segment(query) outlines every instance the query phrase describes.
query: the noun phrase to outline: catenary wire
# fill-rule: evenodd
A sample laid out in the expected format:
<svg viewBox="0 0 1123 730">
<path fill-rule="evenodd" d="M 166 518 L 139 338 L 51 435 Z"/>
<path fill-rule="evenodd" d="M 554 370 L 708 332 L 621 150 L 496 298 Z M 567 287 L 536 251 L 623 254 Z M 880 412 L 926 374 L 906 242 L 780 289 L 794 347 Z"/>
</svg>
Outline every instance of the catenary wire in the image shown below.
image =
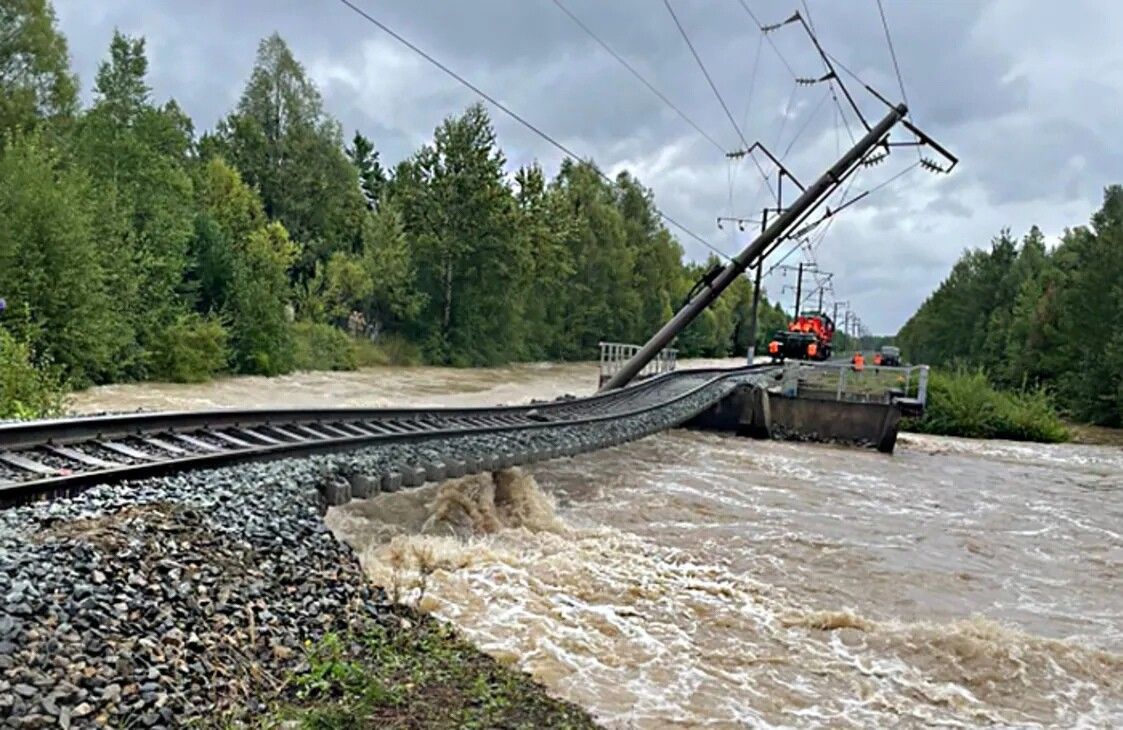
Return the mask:
<svg viewBox="0 0 1123 730">
<path fill-rule="evenodd" d="M 664 0 L 664 4 L 679 32 L 692 54 L 707 82 L 745 148 L 749 145 L 742 131 L 717 87 L 705 65 L 673 9 L 669 0 Z"/>
<path fill-rule="evenodd" d="M 712 136 L 705 131 L 680 108 L 646 78 L 631 64 L 611 47 L 586 24 L 559 0 L 553 0 L 554 4 L 564 13 L 581 29 L 587 34 L 659 99 L 676 113 L 683 120 L 721 152 L 726 152 L 725 148 Z"/>
<path fill-rule="evenodd" d="M 576 160 L 582 160 L 579 156 L 567 147 L 483 90 L 358 6 L 350 0 L 338 0 L 343 4 L 365 20 L 381 29 L 396 40 L 478 95 L 568 156 Z M 664 220 L 725 259 L 730 261 L 730 257 L 718 248 L 658 208 L 655 208 L 656 213 Z M 612 184 L 614 183 L 604 172 L 593 166 L 596 173 L 603 179 Z"/>
</svg>

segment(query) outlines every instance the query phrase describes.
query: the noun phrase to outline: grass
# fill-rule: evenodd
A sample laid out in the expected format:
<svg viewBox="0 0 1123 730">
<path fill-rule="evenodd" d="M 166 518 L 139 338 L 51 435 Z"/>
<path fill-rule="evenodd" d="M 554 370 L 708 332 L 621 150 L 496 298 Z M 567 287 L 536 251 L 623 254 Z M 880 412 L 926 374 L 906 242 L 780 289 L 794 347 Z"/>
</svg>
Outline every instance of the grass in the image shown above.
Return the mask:
<svg viewBox="0 0 1123 730">
<path fill-rule="evenodd" d="M 906 430 L 935 434 L 980 438 L 996 438 L 1042 442 L 1062 442 L 1071 439 L 1071 433 L 1058 414 L 1048 393 L 1044 390 L 1004 391 L 995 389 L 982 372 L 961 369 L 953 372 L 932 371 L 929 380 L 926 411 L 922 418 L 909 420 L 903 425 Z"/>
<path fill-rule="evenodd" d="M 420 348 L 402 337 L 395 335 L 383 335 L 376 344 L 366 339 L 357 339 L 352 342 L 355 349 L 356 362 L 358 367 L 396 366 L 409 366 L 421 364 L 423 359 Z"/>
<path fill-rule="evenodd" d="M 395 607 L 389 621 L 375 622 L 351 636 L 328 634 L 319 642 L 308 646 L 304 669 L 290 679 L 291 697 L 256 722 L 255 728 L 300 728 L 304 730 L 356 730 L 368 728 L 590 728 L 597 727 L 588 714 L 576 706 L 551 697 L 526 674 L 503 666 L 473 647 L 447 625 L 403 607 Z"/>
<path fill-rule="evenodd" d="M 364 367 L 416 365 L 421 362 L 420 350 L 404 339 L 393 335 L 385 335 L 376 343 L 364 338 L 355 338 L 336 327 L 320 323 L 298 322 L 293 325 L 294 353 L 295 369 L 300 370 L 315 370 L 348 371 Z"/>
<path fill-rule="evenodd" d="M 890 389 L 905 389 L 906 382 L 904 374 L 898 370 L 890 370 L 868 365 L 861 371 L 855 371 L 849 364 L 837 367 L 821 367 L 805 368 L 801 373 L 801 389 L 806 388 L 836 392 L 839 382 L 841 372 L 845 372 L 844 393 L 854 396 L 885 396 Z M 913 373 L 909 387 L 910 394 L 915 395 L 917 387 L 918 373 Z"/>
</svg>

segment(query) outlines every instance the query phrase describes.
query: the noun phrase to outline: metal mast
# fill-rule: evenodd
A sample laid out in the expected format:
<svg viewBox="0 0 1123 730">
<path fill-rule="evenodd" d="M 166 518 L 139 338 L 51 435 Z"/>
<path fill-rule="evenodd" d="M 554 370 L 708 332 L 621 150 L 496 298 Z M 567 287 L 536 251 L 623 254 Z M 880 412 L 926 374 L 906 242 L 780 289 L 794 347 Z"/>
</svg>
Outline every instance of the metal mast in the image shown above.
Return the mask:
<svg viewBox="0 0 1123 730">
<path fill-rule="evenodd" d="M 723 268 L 708 284 L 703 286 L 656 334 L 601 387 L 602 391 L 622 387 L 628 383 L 755 261 L 769 245 L 781 239 L 806 218 L 861 162 L 865 155 L 882 142 L 888 133 L 907 113 L 907 108 L 903 103 L 894 107 L 831 167 L 813 183 L 755 239 Z"/>
</svg>

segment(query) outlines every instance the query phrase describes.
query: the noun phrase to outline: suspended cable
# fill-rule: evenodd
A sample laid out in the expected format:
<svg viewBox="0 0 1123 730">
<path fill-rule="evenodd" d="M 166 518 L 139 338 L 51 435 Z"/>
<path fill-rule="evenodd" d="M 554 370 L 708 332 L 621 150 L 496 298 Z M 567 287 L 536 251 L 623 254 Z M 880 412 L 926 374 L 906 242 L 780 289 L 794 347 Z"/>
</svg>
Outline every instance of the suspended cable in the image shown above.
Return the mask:
<svg viewBox="0 0 1123 730">
<path fill-rule="evenodd" d="M 365 20 L 374 25 L 460 83 L 571 158 L 581 161 L 580 157 L 570 149 L 483 90 L 405 38 L 349 0 L 338 0 L 343 4 Z M 665 221 L 727 260 L 730 258 L 718 248 L 658 208 L 654 211 Z M 610 184 L 615 184 L 613 180 L 595 166 L 590 166 L 598 175 Z"/>
<path fill-rule="evenodd" d="M 823 94 L 819 102 L 812 111 L 808 113 L 807 118 L 802 126 L 798 130 L 780 156 L 781 160 L 785 159 L 798 140 L 814 120 L 826 101 L 830 96 L 829 92 Z"/>
<path fill-rule="evenodd" d="M 750 79 L 745 110 L 743 117 L 742 127 L 748 127 L 748 119 L 752 104 L 755 88 L 758 68 L 763 44 L 764 36 L 762 33 L 758 38 L 758 43 L 754 57 L 752 67 L 752 73 Z"/>
<path fill-rule="evenodd" d="M 650 82 L 624 58 L 612 48 L 559 0 L 553 0 L 554 4 L 619 63 L 626 69 L 650 91 L 675 112 L 689 125 L 715 147 L 724 153 L 726 149 L 688 116 L 663 93 Z"/>
<path fill-rule="evenodd" d="M 729 108 L 696 50 L 693 44 L 674 11 L 669 0 L 664 0 L 664 4 L 672 18 L 683 39 L 686 43 L 715 96 L 719 102 L 727 117 L 744 146 L 748 148 L 749 144 L 732 114 Z"/>
<path fill-rule="evenodd" d="M 903 100 L 908 108 L 912 109 L 908 99 L 903 78 L 888 25 L 883 5 L 882 0 L 876 0 L 888 48 Z M 922 154 L 918 146 L 916 152 L 918 160 L 922 159 Z"/>
<path fill-rule="evenodd" d="M 831 217 L 826 220 L 824 228 L 820 231 L 815 242 L 811 243 L 804 240 L 798 240 L 794 246 L 778 260 L 774 262 L 770 269 L 763 275 L 768 276 L 787 260 L 794 253 L 806 244 L 811 252 L 821 244 L 837 217 Z M 919 161 L 911 164 L 876 186 L 860 194 L 860 197 L 867 197 L 872 195 L 891 184 L 913 170 L 920 166 Z M 842 192 L 839 208 L 846 204 L 850 190 L 857 178 L 853 175 L 847 182 L 847 186 Z"/>
<path fill-rule="evenodd" d="M 746 103 L 743 116 L 742 127 L 747 127 L 752 104 L 758 71 L 760 63 L 760 55 L 762 50 L 764 37 L 760 34 L 752 65 L 752 72 L 750 78 Z M 730 211 L 732 216 L 732 200 L 736 178 L 736 174 L 739 169 L 739 163 L 733 169 L 733 175 L 730 181 Z M 759 188 L 752 200 L 755 200 L 759 197 L 761 190 Z M 762 182 L 766 185 L 768 181 L 766 174 Z"/>
<path fill-rule="evenodd" d="M 763 24 L 747 4 L 745 0 L 739 0 L 740 5 L 753 20 L 756 25 L 761 32 L 763 37 L 765 37 L 781 61 L 794 79 L 800 78 L 791 65 L 775 43 L 769 34 L 765 33 Z"/>
<path fill-rule="evenodd" d="M 903 100 L 907 106 L 911 107 L 906 93 L 902 75 L 888 25 L 883 5 L 882 0 L 876 0 L 885 36 Z"/>
</svg>

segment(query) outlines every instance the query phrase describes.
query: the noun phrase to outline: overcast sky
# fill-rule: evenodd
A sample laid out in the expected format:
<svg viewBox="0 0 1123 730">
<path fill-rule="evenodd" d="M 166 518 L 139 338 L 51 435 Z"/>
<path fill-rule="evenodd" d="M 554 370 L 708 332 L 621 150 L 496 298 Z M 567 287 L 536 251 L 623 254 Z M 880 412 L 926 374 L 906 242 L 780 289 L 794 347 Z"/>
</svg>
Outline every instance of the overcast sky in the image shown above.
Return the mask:
<svg viewBox="0 0 1123 730">
<path fill-rule="evenodd" d="M 1123 3 L 1085 0 L 884 0 L 915 122 L 963 159 L 952 175 L 941 177 L 916 169 L 839 215 L 813 255 L 822 270 L 834 272 L 833 288 L 875 332 L 894 332 L 943 278 L 964 247 L 983 246 L 1004 226 L 1021 235 L 1034 223 L 1052 237 L 1088 219 L 1106 185 L 1123 181 L 1123 138 L 1118 121 L 1123 102 Z M 757 170 L 749 162 L 733 162 L 644 87 L 549 0 L 354 0 L 358 5 L 610 173 L 627 167 L 655 192 L 659 207 L 730 255 L 746 243 L 748 234 L 714 224 L 718 215 L 753 216 L 767 202 Z M 260 38 L 279 31 L 320 87 L 327 108 L 351 135 L 357 128 L 372 139 L 391 165 L 430 139 L 436 124 L 475 101 L 475 95 L 334 0 L 54 0 L 86 96 L 114 29 L 146 37 L 155 99 L 175 98 L 204 130 L 232 108 L 248 76 Z M 795 88 L 791 75 L 737 0 L 672 0 L 672 5 L 748 141 L 761 140 L 774 149 L 806 184 L 824 170 L 849 139 L 823 86 Z M 725 150 L 737 149 L 741 142 L 660 0 L 564 0 L 566 7 L 651 81 Z M 896 102 L 901 97 L 874 0 L 808 0 L 812 21 L 828 52 Z M 561 157 L 557 150 L 496 110 L 492 114 L 511 168 L 538 159 L 552 175 Z M 823 68 L 796 26 L 772 33 L 779 51 L 801 77 L 819 75 Z M 915 151 L 900 148 L 884 164 L 863 172 L 852 192 L 873 186 L 916 161 Z M 744 0 L 765 24 L 789 17 L 800 0 Z M 884 108 L 852 82 L 855 97 L 868 117 L 878 118 Z M 765 284 L 773 299 L 794 279 L 776 273 Z M 688 257 L 703 258 L 708 250 L 681 234 Z"/>
</svg>

